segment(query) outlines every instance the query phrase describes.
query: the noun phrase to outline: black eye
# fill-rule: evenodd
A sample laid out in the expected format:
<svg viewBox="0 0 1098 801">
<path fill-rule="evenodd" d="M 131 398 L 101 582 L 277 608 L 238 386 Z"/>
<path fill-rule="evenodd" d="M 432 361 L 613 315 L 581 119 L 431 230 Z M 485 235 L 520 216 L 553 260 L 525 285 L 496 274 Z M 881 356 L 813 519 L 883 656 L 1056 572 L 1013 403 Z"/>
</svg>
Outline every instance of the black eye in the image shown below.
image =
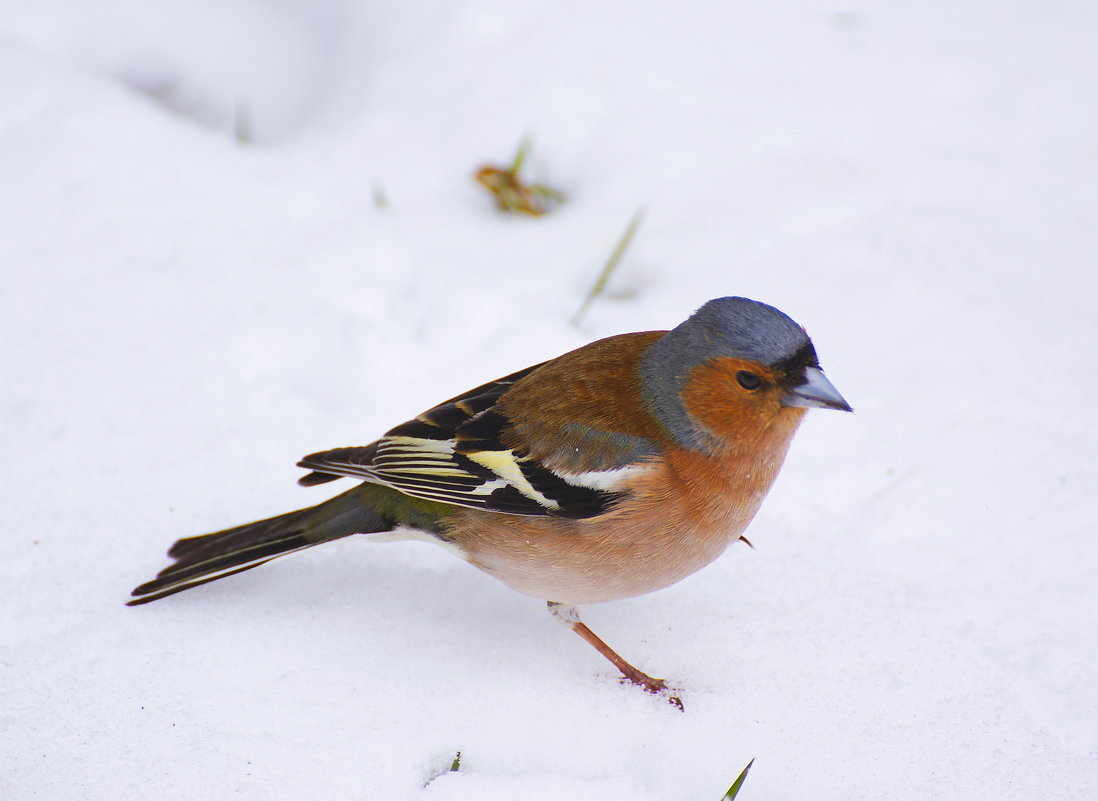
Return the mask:
<svg viewBox="0 0 1098 801">
<path fill-rule="evenodd" d="M 752 391 L 758 389 L 762 383 L 760 377 L 753 373 L 741 370 L 737 372 L 736 379 L 740 386 L 747 390 Z"/>
</svg>

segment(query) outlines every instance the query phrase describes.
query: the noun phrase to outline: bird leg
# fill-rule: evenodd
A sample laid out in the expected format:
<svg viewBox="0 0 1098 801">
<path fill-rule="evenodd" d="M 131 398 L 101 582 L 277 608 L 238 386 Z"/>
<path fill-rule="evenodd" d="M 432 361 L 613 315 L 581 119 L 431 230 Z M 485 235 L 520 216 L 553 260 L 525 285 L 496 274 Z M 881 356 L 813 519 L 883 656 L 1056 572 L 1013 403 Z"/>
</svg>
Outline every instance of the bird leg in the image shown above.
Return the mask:
<svg viewBox="0 0 1098 801">
<path fill-rule="evenodd" d="M 550 601 L 548 605 L 549 611 L 555 618 L 569 627 L 592 646 L 621 672 L 625 680 L 653 694 L 665 694 L 668 689 L 665 680 L 651 677 L 630 664 L 612 649 L 587 626 L 580 619 L 577 607 Z M 681 711 L 685 710 L 681 701 L 677 696 L 667 696 L 668 702 L 677 707 Z"/>
</svg>

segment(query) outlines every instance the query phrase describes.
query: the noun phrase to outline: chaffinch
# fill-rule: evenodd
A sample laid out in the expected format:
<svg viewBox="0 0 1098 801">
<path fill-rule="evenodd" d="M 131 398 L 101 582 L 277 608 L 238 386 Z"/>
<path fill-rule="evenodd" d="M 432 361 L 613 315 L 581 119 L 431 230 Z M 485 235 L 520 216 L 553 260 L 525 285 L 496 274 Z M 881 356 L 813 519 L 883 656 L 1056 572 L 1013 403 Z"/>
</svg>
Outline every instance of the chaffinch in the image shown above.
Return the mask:
<svg viewBox="0 0 1098 801">
<path fill-rule="evenodd" d="M 168 552 L 175 561 L 153 580 L 134 589 L 131 605 L 141 604 L 261 565 L 276 557 L 356 533 L 377 539 L 424 539 L 440 543 L 518 591 L 547 601 L 551 611 L 609 659 L 627 680 L 655 694 L 666 690 L 665 681 L 650 677 L 621 658 L 580 620 L 575 605 L 627 598 L 669 586 L 710 563 L 743 534 L 777 475 L 792 437 L 807 408 L 851 409 L 820 369 L 814 347 L 802 328 L 778 309 L 743 297 L 712 299 L 674 330 L 631 333 L 606 338 L 471 390 L 426 411 L 367 446 L 339 448 L 308 455 L 298 465 L 312 470 L 298 481 L 306 487 L 348 477 L 364 482 L 317 506 L 178 542 Z"/>
</svg>

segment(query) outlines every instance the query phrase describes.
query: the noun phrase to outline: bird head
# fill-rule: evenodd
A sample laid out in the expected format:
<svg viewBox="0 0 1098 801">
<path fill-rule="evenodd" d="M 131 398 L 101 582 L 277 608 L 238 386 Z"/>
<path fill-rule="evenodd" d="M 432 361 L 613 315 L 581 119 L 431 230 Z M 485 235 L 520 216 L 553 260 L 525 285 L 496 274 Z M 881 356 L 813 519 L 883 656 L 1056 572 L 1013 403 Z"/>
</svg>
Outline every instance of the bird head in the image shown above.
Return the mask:
<svg viewBox="0 0 1098 801">
<path fill-rule="evenodd" d="M 727 297 L 708 301 L 689 318 L 648 347 L 641 362 L 642 391 L 650 411 L 678 445 L 700 451 L 737 438 L 750 431 L 764 430 L 778 422 L 799 419 L 805 408 L 826 408 L 851 412 L 851 407 L 823 374 L 812 343 L 802 327 L 774 307 L 745 298 Z"/>
</svg>

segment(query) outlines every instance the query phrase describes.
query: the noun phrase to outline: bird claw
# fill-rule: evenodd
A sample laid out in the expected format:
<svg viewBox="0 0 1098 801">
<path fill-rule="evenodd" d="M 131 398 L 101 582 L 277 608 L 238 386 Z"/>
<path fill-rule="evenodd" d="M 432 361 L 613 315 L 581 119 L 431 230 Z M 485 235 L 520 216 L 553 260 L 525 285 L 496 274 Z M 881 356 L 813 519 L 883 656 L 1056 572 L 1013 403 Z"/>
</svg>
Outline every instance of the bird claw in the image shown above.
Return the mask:
<svg viewBox="0 0 1098 801">
<path fill-rule="evenodd" d="M 683 703 L 677 695 L 673 695 L 665 680 L 651 677 L 637 670 L 635 675 L 627 676 L 623 675 L 619 680 L 622 684 L 631 684 L 639 687 L 649 694 L 661 696 L 670 704 L 676 707 L 681 712 L 685 711 Z"/>
</svg>

